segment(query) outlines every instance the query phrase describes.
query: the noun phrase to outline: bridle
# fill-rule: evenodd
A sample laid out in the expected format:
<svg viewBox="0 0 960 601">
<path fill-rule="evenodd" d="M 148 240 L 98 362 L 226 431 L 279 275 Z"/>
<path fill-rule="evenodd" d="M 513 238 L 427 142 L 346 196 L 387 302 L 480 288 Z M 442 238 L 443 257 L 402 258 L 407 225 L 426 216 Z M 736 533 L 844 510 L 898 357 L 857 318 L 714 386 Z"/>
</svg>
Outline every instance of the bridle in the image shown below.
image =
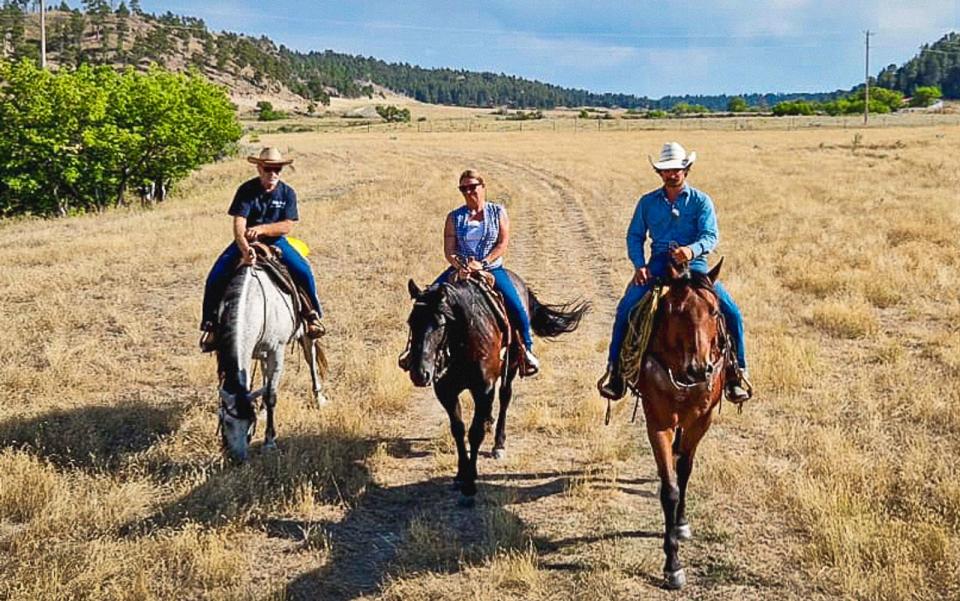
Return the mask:
<svg viewBox="0 0 960 601">
<path fill-rule="evenodd" d="M 439 327 L 442 333 L 439 343 L 437 344 L 433 354 L 433 376 L 430 383 L 434 384 L 447 373 L 449 366 L 449 360 L 452 354 L 449 343 L 447 317 L 443 315 L 443 322 Z M 407 348 L 412 348 L 413 334 L 412 326 L 408 337 Z M 419 300 L 414 302 L 414 306 L 428 307 L 429 303 Z"/>
<path fill-rule="evenodd" d="M 707 393 L 712 393 L 718 376 L 722 371 L 723 366 L 729 352 L 728 336 L 722 315 L 718 309 L 715 317 L 718 335 L 717 340 L 719 353 L 716 361 L 708 365 L 703 379 L 690 383 L 679 382 L 672 371 L 655 352 L 648 352 L 647 355 L 656 367 L 667 374 L 667 379 L 675 391 L 689 393 L 697 388 L 705 386 Z"/>
</svg>

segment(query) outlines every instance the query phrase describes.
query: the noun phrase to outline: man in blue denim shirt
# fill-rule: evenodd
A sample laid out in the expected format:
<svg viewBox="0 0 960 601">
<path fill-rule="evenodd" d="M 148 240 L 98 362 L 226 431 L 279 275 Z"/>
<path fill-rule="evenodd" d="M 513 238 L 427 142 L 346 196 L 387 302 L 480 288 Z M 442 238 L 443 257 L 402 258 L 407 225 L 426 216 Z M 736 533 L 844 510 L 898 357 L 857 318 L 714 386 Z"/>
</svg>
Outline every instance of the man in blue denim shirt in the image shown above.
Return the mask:
<svg viewBox="0 0 960 601">
<path fill-rule="evenodd" d="M 618 306 L 609 350 L 607 371 L 598 384 L 601 395 L 612 400 L 621 399 L 627 389 L 620 370 L 620 354 L 631 310 L 652 287 L 655 279 L 665 274 L 668 262 L 689 263 L 690 269 L 704 273 L 708 271 L 706 256 L 716 247 L 718 240 L 717 220 L 712 200 L 707 194 L 686 184 L 685 178 L 696 159 L 696 152 L 687 153 L 679 143 L 669 142 L 663 146 L 659 161 L 650 161 L 663 182 L 663 187 L 644 195 L 638 202 L 627 233 L 628 254 L 635 267 L 635 274 Z M 742 314 L 721 283 L 715 282 L 715 290 L 735 347 L 739 370 L 728 379 L 727 395 L 732 401 L 743 402 L 751 396 L 745 384 L 746 370 Z M 651 239 L 651 258 L 646 260 L 644 246 L 648 233 Z"/>
</svg>

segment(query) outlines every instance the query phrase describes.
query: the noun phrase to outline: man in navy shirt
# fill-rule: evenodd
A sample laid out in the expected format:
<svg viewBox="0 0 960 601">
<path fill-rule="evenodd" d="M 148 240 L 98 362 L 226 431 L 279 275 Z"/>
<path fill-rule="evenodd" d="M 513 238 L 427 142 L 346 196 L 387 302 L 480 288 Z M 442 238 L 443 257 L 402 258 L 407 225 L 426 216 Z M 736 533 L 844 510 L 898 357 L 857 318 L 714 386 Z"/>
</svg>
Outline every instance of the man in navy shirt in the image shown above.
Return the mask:
<svg viewBox="0 0 960 601">
<path fill-rule="evenodd" d="M 615 400 L 625 395 L 626 386 L 620 370 L 620 354 L 631 310 L 651 288 L 656 278 L 664 275 L 669 261 L 688 263 L 691 270 L 708 273 L 706 257 L 716 246 L 718 241 L 717 219 L 712 199 L 705 193 L 687 184 L 685 179 L 697 157 L 695 152 L 687 153 L 679 143 L 669 142 L 663 146 L 659 161 L 650 161 L 664 185 L 643 196 L 638 202 L 627 233 L 628 254 L 635 268 L 635 274 L 618 306 L 609 350 L 607 371 L 598 384 L 600 395 Z M 736 351 L 738 367 L 728 380 L 727 396 L 738 403 L 750 398 L 749 385 L 746 381 L 746 366 L 742 315 L 737 306 L 720 282 L 715 282 L 714 287 Z M 648 234 L 651 239 L 651 258 L 646 260 L 644 245 Z"/>
<path fill-rule="evenodd" d="M 217 259 L 206 281 L 203 303 L 201 329 L 204 333 L 199 345 L 205 353 L 215 349 L 215 336 L 214 332 L 219 304 L 224 290 L 233 273 L 233 268 L 239 260 L 251 265 L 256 259 L 250 243 L 257 241 L 278 247 L 282 253 L 281 259 L 298 285 L 308 292 L 313 306 L 306 316 L 307 335 L 315 337 L 323 330 L 319 322 L 322 311 L 310 265 L 285 237 L 292 230 L 294 222 L 298 220 L 297 198 L 294 189 L 279 179 L 284 166 L 291 164 L 293 160 L 284 160 L 278 149 L 266 146 L 257 157 L 249 156 L 247 160 L 257 166 L 258 176 L 242 184 L 238 189 L 228 212 L 232 217 L 234 240 Z"/>
</svg>

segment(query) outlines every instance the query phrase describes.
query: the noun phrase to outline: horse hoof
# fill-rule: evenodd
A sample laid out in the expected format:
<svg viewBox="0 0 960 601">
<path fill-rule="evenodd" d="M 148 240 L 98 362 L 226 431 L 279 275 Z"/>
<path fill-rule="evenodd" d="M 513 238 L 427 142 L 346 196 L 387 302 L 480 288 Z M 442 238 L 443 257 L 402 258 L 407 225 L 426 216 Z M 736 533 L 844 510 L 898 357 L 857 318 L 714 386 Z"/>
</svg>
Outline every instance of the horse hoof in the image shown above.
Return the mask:
<svg viewBox="0 0 960 601">
<path fill-rule="evenodd" d="M 674 532 L 677 539 L 682 540 L 688 540 L 692 539 L 692 532 L 691 528 L 689 524 L 682 524 L 675 527 Z"/>
<path fill-rule="evenodd" d="M 677 590 L 682 588 L 686 584 L 686 580 L 683 568 L 673 572 L 664 571 L 665 583 L 665 588 L 672 590 Z"/>
<path fill-rule="evenodd" d="M 330 401 L 321 393 L 319 392 L 315 394 L 315 401 L 319 407 L 326 405 Z"/>
<path fill-rule="evenodd" d="M 274 452 L 278 450 L 278 446 L 274 440 L 265 441 L 263 445 L 263 452 Z"/>
<path fill-rule="evenodd" d="M 461 494 L 458 500 L 458 505 L 463 508 L 473 508 L 476 503 L 475 497 Z"/>
<path fill-rule="evenodd" d="M 499 460 L 506 458 L 506 452 L 504 448 L 495 448 L 492 452 L 492 458 Z"/>
</svg>

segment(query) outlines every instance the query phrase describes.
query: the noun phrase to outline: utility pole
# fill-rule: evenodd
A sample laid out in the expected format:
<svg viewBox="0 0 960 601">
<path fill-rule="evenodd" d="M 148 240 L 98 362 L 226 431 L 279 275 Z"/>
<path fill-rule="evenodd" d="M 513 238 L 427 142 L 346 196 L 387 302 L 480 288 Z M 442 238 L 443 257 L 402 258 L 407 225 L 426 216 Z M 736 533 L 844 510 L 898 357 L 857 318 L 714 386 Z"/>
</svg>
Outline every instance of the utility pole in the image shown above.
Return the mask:
<svg viewBox="0 0 960 601">
<path fill-rule="evenodd" d="M 865 94 L 864 117 L 864 124 L 866 125 L 868 121 L 869 109 L 869 43 L 870 35 L 876 35 L 868 30 L 864 32 L 865 34 L 865 45 L 866 49 L 865 58 Z"/>
<path fill-rule="evenodd" d="M 45 0 L 39 0 L 40 8 L 40 53 L 41 69 L 46 69 L 47 65 L 46 56 L 46 46 L 45 23 Z"/>
</svg>

